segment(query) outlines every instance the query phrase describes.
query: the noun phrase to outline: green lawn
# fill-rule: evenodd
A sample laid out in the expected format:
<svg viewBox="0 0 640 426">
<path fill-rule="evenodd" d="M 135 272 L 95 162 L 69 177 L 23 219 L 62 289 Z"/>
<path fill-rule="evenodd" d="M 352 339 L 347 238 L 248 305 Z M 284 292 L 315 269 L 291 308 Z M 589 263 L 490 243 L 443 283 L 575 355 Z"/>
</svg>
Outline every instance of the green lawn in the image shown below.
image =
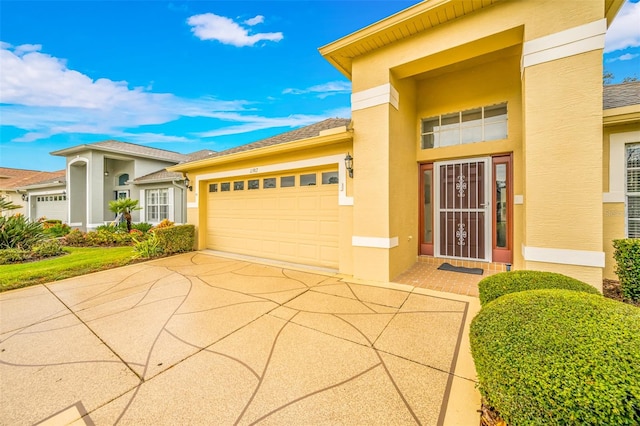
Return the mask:
<svg viewBox="0 0 640 426">
<path fill-rule="evenodd" d="M 0 292 L 13 289 L 59 280 L 128 264 L 133 262 L 133 247 L 127 246 L 125 247 L 108 247 L 66 248 L 67 254 L 63 256 L 34 262 L 29 262 L 20 264 L 0 265 Z"/>
</svg>

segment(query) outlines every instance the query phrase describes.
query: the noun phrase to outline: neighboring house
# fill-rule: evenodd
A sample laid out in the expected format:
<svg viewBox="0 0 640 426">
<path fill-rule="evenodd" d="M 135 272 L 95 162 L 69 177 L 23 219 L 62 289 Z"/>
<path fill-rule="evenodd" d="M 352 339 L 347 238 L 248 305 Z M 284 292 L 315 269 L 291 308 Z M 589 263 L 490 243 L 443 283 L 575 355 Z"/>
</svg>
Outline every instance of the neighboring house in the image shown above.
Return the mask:
<svg viewBox="0 0 640 426">
<path fill-rule="evenodd" d="M 604 124 L 603 141 L 603 211 L 604 249 L 606 256 L 605 278 L 616 279 L 612 240 L 623 238 L 640 238 L 640 82 L 630 82 L 616 85 L 605 86 L 603 95 L 604 107 L 603 120 Z"/>
<path fill-rule="evenodd" d="M 18 209 L 6 211 L 1 214 L 6 215 L 21 214 L 28 216 L 29 209 L 27 207 L 29 203 L 27 192 L 23 187 L 46 180 L 53 182 L 59 180 L 64 181 L 65 170 L 50 172 L 20 169 L 0 167 L 0 196 L 9 201 L 21 207 Z M 59 193 L 54 194 L 58 196 L 65 194 Z"/>
<path fill-rule="evenodd" d="M 139 201 L 140 210 L 132 212 L 133 221 L 157 224 L 165 218 L 177 223 L 184 223 L 186 214 L 186 194 L 188 188 L 181 173 L 166 172 L 165 167 L 211 155 L 212 151 L 204 150 L 188 155 L 119 141 L 110 140 L 95 143 L 76 146 L 53 152 L 51 154 L 66 157 L 67 166 L 61 177 L 42 181 L 20 187 L 26 194 L 30 208 L 27 214 L 32 220 L 43 216 L 53 219 L 61 219 L 72 227 L 89 230 L 114 220 L 115 216 L 109 209 L 109 201 L 128 197 Z"/>
<path fill-rule="evenodd" d="M 528 269 L 562 272 L 601 288 L 604 269 L 611 271 L 610 239 L 625 236 L 624 224 L 633 222 L 638 210 L 624 208 L 624 198 L 635 203 L 634 186 L 623 188 L 625 172 L 635 176 L 635 142 L 639 142 L 638 96 L 629 95 L 632 104 L 603 109 L 602 62 L 605 32 L 624 1 L 620 0 L 593 0 L 581 2 L 427 0 L 321 48 L 320 53 L 352 82 L 352 120 L 331 120 L 221 153 L 210 158 L 169 167 L 169 171 L 187 173 L 195 188 L 188 195 L 188 221 L 198 227 L 198 248 L 208 248 L 332 268 L 356 278 L 389 281 L 420 260 L 440 263 L 444 261 L 495 270 Z M 607 194 L 609 138 L 615 151 L 612 188 Z M 631 89 L 623 85 L 608 89 L 614 98 L 626 97 Z M 346 171 L 345 157 L 352 158 L 353 178 Z M 632 155 L 624 165 L 624 149 Z"/>
</svg>

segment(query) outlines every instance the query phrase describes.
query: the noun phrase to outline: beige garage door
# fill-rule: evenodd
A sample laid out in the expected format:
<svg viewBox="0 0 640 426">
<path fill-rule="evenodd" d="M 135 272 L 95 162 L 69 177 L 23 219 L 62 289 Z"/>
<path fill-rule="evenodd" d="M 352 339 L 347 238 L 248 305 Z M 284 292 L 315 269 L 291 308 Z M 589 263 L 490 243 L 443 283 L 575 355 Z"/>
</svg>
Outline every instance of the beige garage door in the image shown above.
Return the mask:
<svg viewBox="0 0 640 426">
<path fill-rule="evenodd" d="M 338 268 L 338 174 L 336 170 L 317 169 L 292 172 L 266 176 L 250 176 L 211 181 L 208 186 L 207 219 L 207 246 L 212 249 L 304 264 Z"/>
</svg>

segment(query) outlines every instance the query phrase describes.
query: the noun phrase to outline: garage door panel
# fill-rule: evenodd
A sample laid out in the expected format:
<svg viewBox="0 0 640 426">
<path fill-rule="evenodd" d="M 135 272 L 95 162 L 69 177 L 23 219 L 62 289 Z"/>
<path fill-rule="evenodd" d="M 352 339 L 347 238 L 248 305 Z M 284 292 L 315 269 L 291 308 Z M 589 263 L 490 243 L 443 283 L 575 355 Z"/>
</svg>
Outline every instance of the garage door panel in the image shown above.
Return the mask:
<svg viewBox="0 0 640 426">
<path fill-rule="evenodd" d="M 326 266 L 336 268 L 338 264 L 338 185 L 300 186 L 299 173 L 287 172 L 284 176 L 296 175 L 296 186 L 280 188 L 280 176 L 273 176 L 276 180 L 276 188 L 259 189 L 209 193 L 207 205 L 207 246 L 213 249 L 307 264 Z M 303 174 L 318 173 L 317 183 L 321 183 L 320 172 L 307 171 Z M 245 177 L 245 188 L 248 188 L 247 180 L 256 178 Z M 219 184 L 227 181 L 211 181 Z M 234 178 L 235 182 L 243 178 Z"/>
</svg>

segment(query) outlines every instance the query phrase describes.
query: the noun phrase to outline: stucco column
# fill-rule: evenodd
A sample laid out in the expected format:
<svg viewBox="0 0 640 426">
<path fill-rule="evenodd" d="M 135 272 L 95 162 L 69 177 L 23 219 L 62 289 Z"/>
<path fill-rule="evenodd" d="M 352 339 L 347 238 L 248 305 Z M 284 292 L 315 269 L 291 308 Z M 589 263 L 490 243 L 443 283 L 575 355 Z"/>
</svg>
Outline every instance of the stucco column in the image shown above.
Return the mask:
<svg viewBox="0 0 640 426">
<path fill-rule="evenodd" d="M 414 88 L 412 82 L 389 82 L 362 90 L 354 90 L 352 97 L 352 117 L 354 125 L 353 155 L 354 165 L 353 193 L 354 197 L 353 216 L 353 274 L 356 278 L 380 281 L 388 281 L 410 266 L 416 259 L 416 243 L 413 236 L 417 223 L 417 167 L 415 157 L 415 108 L 412 93 L 406 88 Z"/>
<path fill-rule="evenodd" d="M 523 100 L 525 189 L 524 200 L 525 222 L 522 252 L 526 269 L 554 271 L 561 271 L 601 289 L 604 260 L 602 237 L 603 222 L 602 209 L 602 50 L 606 26 L 603 20 L 526 42 L 523 47 L 522 92 Z"/>
</svg>

